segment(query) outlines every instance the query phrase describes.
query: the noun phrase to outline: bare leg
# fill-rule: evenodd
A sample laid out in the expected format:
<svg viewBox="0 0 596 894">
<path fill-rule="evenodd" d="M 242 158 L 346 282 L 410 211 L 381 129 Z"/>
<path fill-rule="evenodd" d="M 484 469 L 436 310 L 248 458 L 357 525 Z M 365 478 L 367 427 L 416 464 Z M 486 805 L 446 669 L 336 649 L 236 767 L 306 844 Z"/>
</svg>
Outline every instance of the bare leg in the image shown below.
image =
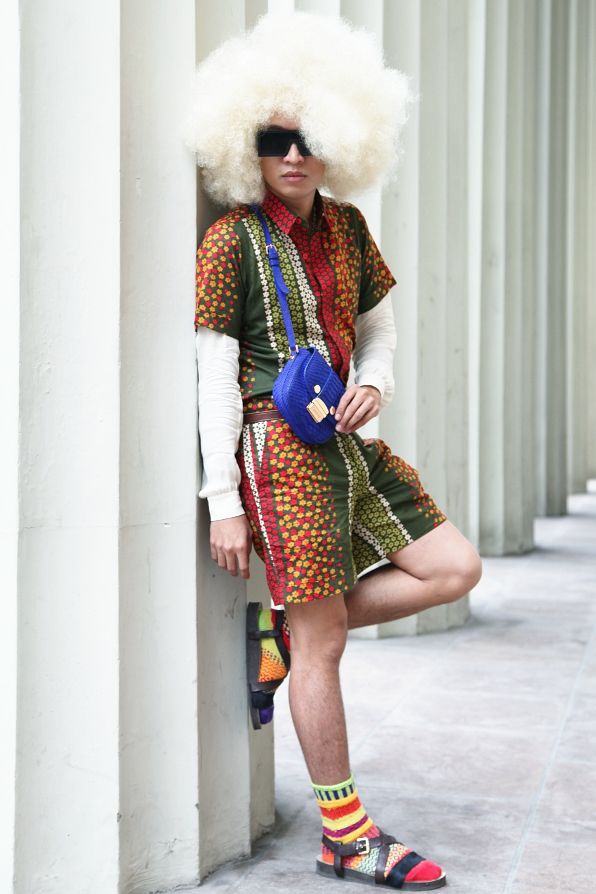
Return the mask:
<svg viewBox="0 0 596 894">
<path fill-rule="evenodd" d="M 347 779 L 350 773 L 346 725 L 339 675 L 339 665 L 347 637 L 347 614 L 344 598 L 340 595 L 301 605 L 286 604 L 286 615 L 292 636 L 292 666 L 289 678 L 289 702 L 293 721 L 311 779 L 322 785 L 331 785 Z"/>
<path fill-rule="evenodd" d="M 405 548 L 388 555 L 392 565 L 381 568 L 360 580 L 343 597 L 336 596 L 306 604 L 286 604 L 285 608 L 292 639 L 292 668 L 289 678 L 290 710 L 311 779 L 323 785 L 336 783 L 349 777 L 350 769 L 345 717 L 339 677 L 339 663 L 345 647 L 348 629 L 397 619 L 458 598 L 474 586 L 480 578 L 481 562 L 476 550 L 451 522 L 447 521 Z"/>
<path fill-rule="evenodd" d="M 361 578 L 344 596 L 348 614 L 348 627 L 351 629 L 398 619 L 421 611 L 432 606 L 454 601 L 474 587 L 481 575 L 481 560 L 475 548 L 450 521 L 446 521 L 411 544 L 387 556 L 393 565 L 384 566 Z"/>
</svg>

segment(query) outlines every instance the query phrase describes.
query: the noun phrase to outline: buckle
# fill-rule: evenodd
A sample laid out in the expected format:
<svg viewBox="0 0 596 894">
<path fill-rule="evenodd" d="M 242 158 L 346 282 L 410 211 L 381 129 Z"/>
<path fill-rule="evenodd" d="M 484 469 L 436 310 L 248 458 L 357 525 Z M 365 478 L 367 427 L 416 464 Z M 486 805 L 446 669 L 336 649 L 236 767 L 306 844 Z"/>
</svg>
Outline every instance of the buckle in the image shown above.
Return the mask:
<svg viewBox="0 0 596 894">
<path fill-rule="evenodd" d="M 356 854 L 368 854 L 370 851 L 370 839 L 367 837 L 363 837 L 356 839 L 356 843 L 357 849 Z"/>
<path fill-rule="evenodd" d="M 314 420 L 317 423 L 323 420 L 329 413 L 329 409 L 320 397 L 316 397 L 306 405 L 306 409 Z"/>
</svg>

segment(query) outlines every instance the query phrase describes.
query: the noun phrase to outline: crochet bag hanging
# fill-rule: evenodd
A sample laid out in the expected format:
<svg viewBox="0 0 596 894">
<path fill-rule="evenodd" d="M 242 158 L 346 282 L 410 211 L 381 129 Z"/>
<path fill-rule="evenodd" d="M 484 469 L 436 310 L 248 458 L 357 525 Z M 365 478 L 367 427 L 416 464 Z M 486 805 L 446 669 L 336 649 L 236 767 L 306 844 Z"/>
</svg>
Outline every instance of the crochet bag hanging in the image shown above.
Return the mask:
<svg viewBox="0 0 596 894">
<path fill-rule="evenodd" d="M 261 224 L 265 238 L 267 255 L 273 276 L 291 351 L 290 359 L 286 362 L 275 380 L 272 393 L 274 403 L 295 434 L 305 442 L 311 444 L 321 444 L 329 440 L 335 432 L 335 412 L 346 387 L 341 379 L 314 345 L 297 348 L 287 299 L 288 289 L 281 272 L 277 251 L 272 242 L 267 224 L 259 205 L 250 205 Z"/>
</svg>

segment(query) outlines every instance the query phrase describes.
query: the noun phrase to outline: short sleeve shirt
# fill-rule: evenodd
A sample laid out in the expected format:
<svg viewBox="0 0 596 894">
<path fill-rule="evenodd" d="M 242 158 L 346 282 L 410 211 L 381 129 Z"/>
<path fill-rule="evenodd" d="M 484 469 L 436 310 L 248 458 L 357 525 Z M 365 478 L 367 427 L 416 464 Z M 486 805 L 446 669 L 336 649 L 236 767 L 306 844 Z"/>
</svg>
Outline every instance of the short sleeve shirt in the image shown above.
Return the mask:
<svg viewBox="0 0 596 894">
<path fill-rule="evenodd" d="M 289 289 L 288 300 L 297 346 L 315 345 L 346 384 L 355 340 L 355 318 L 375 306 L 396 283 L 369 231 L 362 213 L 349 202 L 338 202 L 316 192 L 313 231 L 276 196 L 268 190 L 262 205 L 279 258 L 283 277 Z M 271 394 L 274 381 L 290 354 L 289 344 L 265 247 L 265 240 L 259 219 L 248 205 L 242 205 L 218 219 L 207 231 L 197 250 L 195 329 L 203 325 L 239 339 L 239 382 L 243 399 Z"/>
</svg>

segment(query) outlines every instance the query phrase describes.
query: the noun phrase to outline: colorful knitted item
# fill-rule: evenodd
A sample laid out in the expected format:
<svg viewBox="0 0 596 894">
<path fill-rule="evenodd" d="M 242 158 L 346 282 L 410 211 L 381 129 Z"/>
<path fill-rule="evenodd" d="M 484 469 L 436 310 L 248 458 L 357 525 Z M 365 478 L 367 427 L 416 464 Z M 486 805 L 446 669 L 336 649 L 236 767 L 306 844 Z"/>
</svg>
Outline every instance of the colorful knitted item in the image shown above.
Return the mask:
<svg viewBox="0 0 596 894">
<path fill-rule="evenodd" d="M 289 669 L 281 654 L 275 637 L 261 638 L 261 655 L 258 682 L 283 680 L 288 673 Z M 281 637 L 286 648 L 290 651 L 290 635 L 284 609 L 259 609 L 258 616 L 258 624 L 259 630 L 264 631 L 277 629 L 281 631 Z"/>
<path fill-rule="evenodd" d="M 325 786 L 312 782 L 315 795 L 322 816 L 323 834 L 333 841 L 344 843 L 352 842 L 359 838 L 374 838 L 380 835 L 380 830 L 368 815 L 360 800 L 352 775 L 348 779 L 335 785 Z M 374 876 L 380 848 L 375 846 L 366 854 L 358 854 L 342 857 L 343 868 Z M 423 859 L 405 875 L 405 882 L 428 882 L 439 878 L 442 874 L 442 870 L 436 863 Z M 400 860 L 413 850 L 400 842 L 390 845 L 385 871 L 385 878 Z M 334 852 L 323 844 L 321 858 L 324 862 L 332 865 L 334 861 Z"/>
</svg>

